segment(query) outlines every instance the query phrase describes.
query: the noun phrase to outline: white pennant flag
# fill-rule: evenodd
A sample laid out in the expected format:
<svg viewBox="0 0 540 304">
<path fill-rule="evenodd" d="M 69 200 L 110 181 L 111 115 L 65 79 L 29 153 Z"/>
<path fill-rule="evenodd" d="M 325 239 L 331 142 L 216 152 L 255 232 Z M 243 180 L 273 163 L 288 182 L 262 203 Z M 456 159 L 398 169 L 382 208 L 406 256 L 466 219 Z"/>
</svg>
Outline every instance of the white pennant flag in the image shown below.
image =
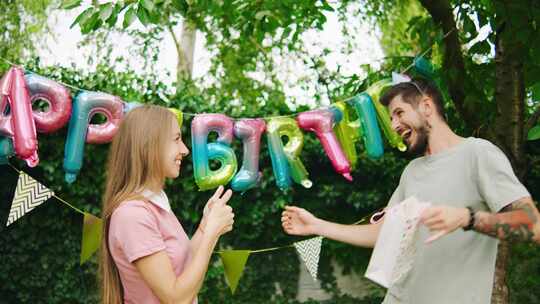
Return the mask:
<svg viewBox="0 0 540 304">
<path fill-rule="evenodd" d="M 392 72 L 392 82 L 394 85 L 405 82 L 410 82 L 411 80 L 412 79 L 408 76 L 404 74 L 401 74 L 396 72 Z"/>
<path fill-rule="evenodd" d="M 6 226 L 8 226 L 20 218 L 33 209 L 41 204 L 54 195 L 54 192 L 44 186 L 25 173 L 21 171 L 18 181 L 14 197 Z"/>
<path fill-rule="evenodd" d="M 317 276 L 318 266 L 321 248 L 322 241 L 322 237 L 317 237 L 294 243 L 294 245 L 298 253 L 304 262 L 307 268 L 314 280 L 317 280 Z"/>
</svg>

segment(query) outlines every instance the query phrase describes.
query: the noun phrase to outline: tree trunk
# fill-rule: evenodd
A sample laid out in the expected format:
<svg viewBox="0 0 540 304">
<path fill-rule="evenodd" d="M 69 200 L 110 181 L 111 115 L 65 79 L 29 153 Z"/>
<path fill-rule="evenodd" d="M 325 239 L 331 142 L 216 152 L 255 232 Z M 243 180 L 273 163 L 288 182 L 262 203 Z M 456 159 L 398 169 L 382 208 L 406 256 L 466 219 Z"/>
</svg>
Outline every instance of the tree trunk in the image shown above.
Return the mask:
<svg viewBox="0 0 540 304">
<path fill-rule="evenodd" d="M 183 59 L 181 68 L 178 70 L 187 73 L 191 77 L 193 72 L 194 52 L 195 48 L 196 36 L 196 29 L 193 24 L 189 23 L 190 22 L 185 21 L 182 26 L 181 39 L 181 44 L 183 52 Z M 180 59 L 179 62 L 180 65 Z"/>
<path fill-rule="evenodd" d="M 524 151 L 524 142 L 525 91 L 523 67 L 520 57 L 514 52 L 521 46 L 513 45 L 509 38 L 510 36 L 500 32 L 497 39 L 495 60 L 496 66 L 496 88 L 495 92 L 496 110 L 495 120 L 489 132 L 493 136 L 491 140 L 503 150 L 510 160 L 518 178 L 523 181 L 526 171 L 526 159 Z M 492 304 L 504 304 L 509 303 L 509 293 L 506 280 L 508 264 L 511 252 L 510 243 L 501 241 L 499 245 L 492 299 Z M 511 29 L 503 25 L 502 31 Z"/>
<path fill-rule="evenodd" d="M 179 41 L 174 30 L 170 25 L 167 26 L 168 30 L 172 37 L 177 51 L 177 65 L 176 76 L 177 86 L 186 78 L 191 78 L 193 70 L 194 54 L 196 38 L 196 29 L 194 25 L 190 23 L 186 20 L 183 21 L 180 37 Z"/>
</svg>

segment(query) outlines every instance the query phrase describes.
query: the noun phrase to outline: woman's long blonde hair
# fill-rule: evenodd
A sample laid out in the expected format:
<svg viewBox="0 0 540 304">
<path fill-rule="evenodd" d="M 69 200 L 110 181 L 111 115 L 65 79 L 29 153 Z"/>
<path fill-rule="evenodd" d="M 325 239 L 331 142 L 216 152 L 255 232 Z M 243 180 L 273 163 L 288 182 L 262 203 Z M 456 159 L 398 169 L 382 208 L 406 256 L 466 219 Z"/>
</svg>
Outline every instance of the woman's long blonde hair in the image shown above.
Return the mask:
<svg viewBox="0 0 540 304">
<path fill-rule="evenodd" d="M 165 174 L 163 166 L 163 154 L 165 143 L 171 132 L 172 120 L 176 120 L 175 115 L 166 108 L 150 105 L 144 105 L 129 112 L 123 119 L 111 145 L 108 157 L 106 177 L 106 188 L 103 198 L 102 217 L 104 221 L 99 263 L 99 275 L 100 279 L 102 303 L 107 304 L 123 304 L 123 290 L 118 270 L 110 253 L 108 241 L 108 233 L 111 215 L 118 206 L 124 201 L 140 198 L 140 190 L 150 186 L 159 186 L 163 184 Z"/>
</svg>

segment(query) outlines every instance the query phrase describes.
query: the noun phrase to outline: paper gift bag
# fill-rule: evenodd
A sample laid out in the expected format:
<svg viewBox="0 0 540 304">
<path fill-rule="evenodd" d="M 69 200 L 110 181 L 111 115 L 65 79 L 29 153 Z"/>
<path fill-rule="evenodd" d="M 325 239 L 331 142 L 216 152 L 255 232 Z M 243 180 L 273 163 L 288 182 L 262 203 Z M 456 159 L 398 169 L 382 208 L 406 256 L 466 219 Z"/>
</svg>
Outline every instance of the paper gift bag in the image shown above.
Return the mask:
<svg viewBox="0 0 540 304">
<path fill-rule="evenodd" d="M 413 196 L 386 210 L 384 217 L 384 222 L 382 226 L 371 257 L 365 276 L 369 279 L 389 289 L 395 283 L 401 279 L 403 279 L 412 268 L 415 254 L 415 243 L 418 227 L 419 217 L 423 210 L 431 204 L 420 202 Z"/>
</svg>

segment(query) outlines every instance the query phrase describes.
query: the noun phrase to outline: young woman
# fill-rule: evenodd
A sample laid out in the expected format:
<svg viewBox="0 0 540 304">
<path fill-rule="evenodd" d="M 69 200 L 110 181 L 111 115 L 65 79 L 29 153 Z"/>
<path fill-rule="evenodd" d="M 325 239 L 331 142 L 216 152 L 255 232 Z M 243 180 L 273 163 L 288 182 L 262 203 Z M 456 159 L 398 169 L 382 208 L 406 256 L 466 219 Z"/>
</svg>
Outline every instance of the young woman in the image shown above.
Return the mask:
<svg viewBox="0 0 540 304">
<path fill-rule="evenodd" d="M 205 206 L 201 223 L 190 241 L 177 218 L 172 212 L 166 195 L 163 191 L 165 178 L 178 178 L 182 159 L 190 153 L 182 140 L 179 126 L 174 114 L 166 108 L 147 105 L 131 110 L 124 118 L 110 148 L 107 170 L 106 190 L 103 199 L 102 217 L 104 221 L 104 226 L 100 262 L 100 271 L 103 304 L 133 303 L 197 303 L 197 294 L 201 287 L 211 255 L 219 237 L 232 229 L 234 215 L 231 207 L 226 204 L 232 193 L 230 189 L 224 193 L 223 186 L 218 189 Z"/>
</svg>

